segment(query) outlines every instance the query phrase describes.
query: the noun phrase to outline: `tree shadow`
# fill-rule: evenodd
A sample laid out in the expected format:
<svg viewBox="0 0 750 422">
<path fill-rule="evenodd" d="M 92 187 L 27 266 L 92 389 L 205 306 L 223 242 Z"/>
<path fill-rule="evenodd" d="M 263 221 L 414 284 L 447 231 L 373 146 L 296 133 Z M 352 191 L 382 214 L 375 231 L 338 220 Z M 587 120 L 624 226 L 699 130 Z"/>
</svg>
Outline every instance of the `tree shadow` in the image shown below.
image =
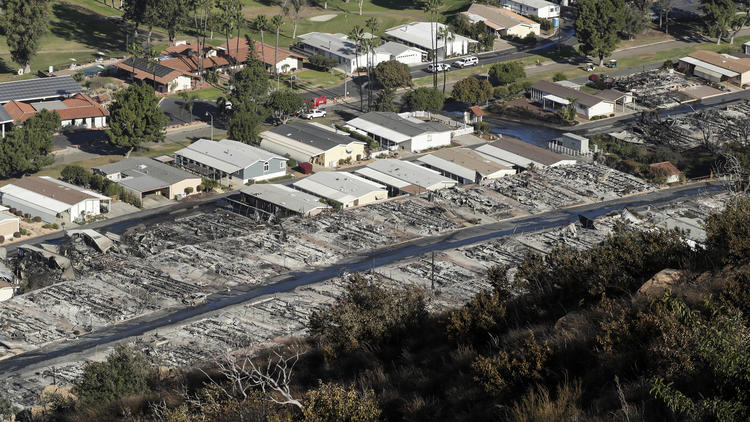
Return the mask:
<svg viewBox="0 0 750 422">
<path fill-rule="evenodd" d="M 389 9 L 394 10 L 403 10 L 415 8 L 413 3 L 408 1 L 400 0 L 372 0 L 372 4 Z M 420 8 L 418 5 L 416 8 Z"/>
<path fill-rule="evenodd" d="M 9 64 L 2 58 L 0 58 L 0 73 L 10 73 L 15 74 L 16 72 L 16 68 L 9 66 Z"/>
<path fill-rule="evenodd" d="M 85 12 L 61 3 L 55 3 L 52 7 L 54 15 L 59 19 L 50 21 L 49 26 L 51 33 L 58 37 L 68 40 L 79 42 L 89 47 L 100 50 L 119 51 L 125 50 L 125 36 L 119 25 L 112 21 L 94 14 Z"/>
</svg>

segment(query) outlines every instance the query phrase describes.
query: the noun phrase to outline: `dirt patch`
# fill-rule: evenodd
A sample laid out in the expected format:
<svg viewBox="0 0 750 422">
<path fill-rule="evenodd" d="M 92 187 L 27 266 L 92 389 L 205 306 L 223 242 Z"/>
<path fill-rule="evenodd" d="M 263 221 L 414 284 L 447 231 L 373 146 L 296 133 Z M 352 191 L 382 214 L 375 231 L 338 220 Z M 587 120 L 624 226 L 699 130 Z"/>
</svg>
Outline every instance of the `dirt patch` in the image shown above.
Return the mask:
<svg viewBox="0 0 750 422">
<path fill-rule="evenodd" d="M 334 14 L 326 14 L 322 15 L 319 15 L 310 17 L 309 20 L 315 22 L 325 22 L 330 20 L 336 17 L 338 15 Z"/>
</svg>

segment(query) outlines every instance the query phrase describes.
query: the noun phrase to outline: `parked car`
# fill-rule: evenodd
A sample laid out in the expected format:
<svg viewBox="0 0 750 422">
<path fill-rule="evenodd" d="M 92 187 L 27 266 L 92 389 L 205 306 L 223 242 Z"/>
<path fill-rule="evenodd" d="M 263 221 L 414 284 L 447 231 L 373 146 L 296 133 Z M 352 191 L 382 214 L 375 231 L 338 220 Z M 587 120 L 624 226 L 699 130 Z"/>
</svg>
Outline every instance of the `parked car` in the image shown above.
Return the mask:
<svg viewBox="0 0 750 422">
<path fill-rule="evenodd" d="M 427 72 L 434 73 L 446 71 L 448 71 L 452 68 L 449 64 L 441 63 L 436 64 L 438 65 L 432 64 L 428 65 L 427 70 Z"/>
<path fill-rule="evenodd" d="M 464 68 L 470 66 L 474 66 L 478 65 L 479 61 L 478 57 L 474 56 L 470 56 L 462 58 L 461 58 L 454 62 L 453 66 L 460 68 Z"/>
<path fill-rule="evenodd" d="M 325 110 L 317 109 L 311 109 L 311 110 L 307 112 L 302 114 L 300 117 L 310 120 L 314 118 L 323 117 L 327 116 L 326 115 L 326 111 Z"/>
</svg>

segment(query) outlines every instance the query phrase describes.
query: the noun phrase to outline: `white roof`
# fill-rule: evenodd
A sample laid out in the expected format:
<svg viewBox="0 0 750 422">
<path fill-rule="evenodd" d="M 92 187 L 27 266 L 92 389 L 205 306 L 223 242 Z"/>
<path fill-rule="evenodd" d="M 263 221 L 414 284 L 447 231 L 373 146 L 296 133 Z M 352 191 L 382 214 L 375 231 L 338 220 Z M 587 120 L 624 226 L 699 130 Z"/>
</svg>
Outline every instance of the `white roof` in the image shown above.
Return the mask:
<svg viewBox="0 0 750 422">
<path fill-rule="evenodd" d="M 361 175 L 366 178 L 373 179 L 388 186 L 392 186 L 401 189 L 408 187 L 411 184 L 392 176 L 373 169 L 371 168 L 365 167 L 360 169 L 355 170 L 355 174 Z"/>
<path fill-rule="evenodd" d="M 438 172 L 408 161 L 392 159 L 379 159 L 367 165 L 366 167 L 402 180 L 408 183 L 427 190 L 433 190 L 440 189 L 456 185 L 458 182 L 443 176 Z"/>
<path fill-rule="evenodd" d="M 550 94 L 545 94 L 547 95 L 543 95 L 543 98 L 554 102 L 559 104 L 568 105 L 570 104 L 570 101 L 561 97 Z"/>
<path fill-rule="evenodd" d="M 296 190 L 284 185 L 278 184 L 254 184 L 241 189 L 242 193 L 255 197 L 267 202 L 286 209 L 304 214 L 306 214 L 318 208 L 329 208 L 329 206 L 320 202 L 318 197 Z"/>
<path fill-rule="evenodd" d="M 426 53 L 420 49 L 415 47 L 411 47 L 403 44 L 391 41 L 389 41 L 376 48 L 376 52 L 387 54 L 396 57 L 409 52 L 421 54 Z"/>
<path fill-rule="evenodd" d="M 333 34 L 329 33 L 311 32 L 297 36 L 305 43 L 320 50 L 326 51 L 337 56 L 347 58 L 353 60 L 357 55 L 355 43 L 349 40 L 345 34 L 337 33 Z"/>
<path fill-rule="evenodd" d="M 726 76 L 730 78 L 735 77 L 739 75 L 739 73 L 717 66 L 689 56 L 680 59 L 681 61 L 698 66 L 713 72 Z"/>
<path fill-rule="evenodd" d="M 274 158 L 285 160 L 287 159 L 259 148 L 248 145 L 237 141 L 225 139 L 218 142 L 205 139 L 200 139 L 187 147 L 176 152 L 175 155 L 179 155 L 219 170 L 230 174 L 242 169 L 249 167 L 259 161 L 265 162 Z"/>
<path fill-rule="evenodd" d="M 476 171 L 462 166 L 453 162 L 431 154 L 427 154 L 419 158 L 418 161 L 427 164 L 431 166 L 459 176 L 465 179 L 474 180 L 476 176 Z"/>
<path fill-rule="evenodd" d="M 29 207 L 48 211 L 47 214 L 56 214 L 64 212 L 72 208 L 72 205 L 68 204 L 46 196 L 33 192 L 12 184 L 0 187 L 0 190 L 3 200 L 5 200 L 6 195 L 14 198 L 14 200 Z"/>
<path fill-rule="evenodd" d="M 530 6 L 536 9 L 540 9 L 545 7 L 556 6 L 556 5 L 548 1 L 544 0 L 511 0 L 514 2 L 518 4 L 522 4 Z"/>
<path fill-rule="evenodd" d="M 377 191 L 383 192 L 387 192 L 386 187 L 350 173 L 346 172 L 329 172 L 319 172 L 298 181 L 293 184 L 294 187 L 311 193 L 318 196 L 336 201 L 345 204 L 353 202 L 360 198 Z"/>
<path fill-rule="evenodd" d="M 418 46 L 426 50 L 432 50 L 432 43 L 436 33 L 441 28 L 447 28 L 445 24 L 433 22 L 414 22 L 392 28 L 386 31 L 386 34 L 392 37 Z M 459 42 L 476 43 L 476 41 L 458 34 L 454 34 L 454 42 Z M 437 48 L 441 48 L 445 46 L 446 41 L 443 39 L 439 39 Z"/>
</svg>

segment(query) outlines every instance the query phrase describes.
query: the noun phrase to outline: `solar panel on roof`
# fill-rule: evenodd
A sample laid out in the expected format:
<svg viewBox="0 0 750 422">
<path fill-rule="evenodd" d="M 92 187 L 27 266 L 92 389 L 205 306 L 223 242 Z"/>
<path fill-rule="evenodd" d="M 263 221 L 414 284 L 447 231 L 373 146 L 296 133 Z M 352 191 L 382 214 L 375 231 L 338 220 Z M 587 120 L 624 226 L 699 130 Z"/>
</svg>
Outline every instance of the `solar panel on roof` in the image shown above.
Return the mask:
<svg viewBox="0 0 750 422">
<path fill-rule="evenodd" d="M 6 103 L 13 100 L 20 101 L 25 101 L 48 98 L 68 97 L 78 93 L 84 92 L 82 88 L 71 76 L 57 76 L 59 77 L 40 78 L 18 81 L 0 83 L 0 103 Z"/>
<path fill-rule="evenodd" d="M 150 74 L 154 74 L 158 77 L 164 77 L 173 72 L 175 70 L 169 67 L 156 63 L 154 63 L 142 58 L 135 58 L 135 68 L 141 70 Z M 123 62 L 123 65 L 133 67 L 133 57 L 130 57 Z"/>
</svg>

